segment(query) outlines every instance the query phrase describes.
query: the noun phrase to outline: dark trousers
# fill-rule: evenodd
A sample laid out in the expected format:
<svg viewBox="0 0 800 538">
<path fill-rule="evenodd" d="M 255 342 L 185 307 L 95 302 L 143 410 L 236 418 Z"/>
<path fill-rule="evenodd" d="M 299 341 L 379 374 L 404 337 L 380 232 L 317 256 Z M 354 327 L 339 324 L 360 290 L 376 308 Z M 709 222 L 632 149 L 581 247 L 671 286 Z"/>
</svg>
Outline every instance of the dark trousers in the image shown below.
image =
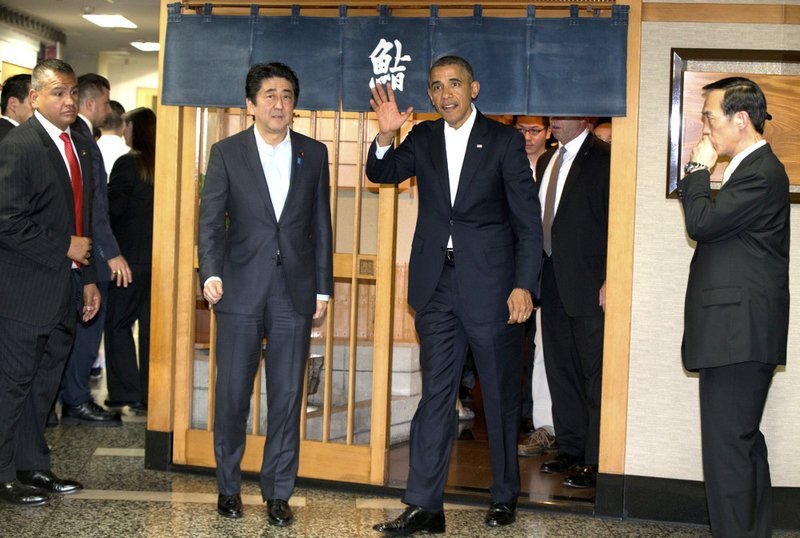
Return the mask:
<svg viewBox="0 0 800 538">
<path fill-rule="evenodd" d="M 546 373 L 551 395 L 555 434 L 561 453 L 583 458 L 586 464 L 598 464 L 601 396 L 604 316 L 569 316 L 565 310 L 558 291 L 552 260 L 545 256 L 542 272 L 542 332 Z"/>
<path fill-rule="evenodd" d="M 522 325 L 507 325 L 506 320 L 488 323 L 476 323 L 462 307 L 453 267 L 446 265 L 434 294 L 424 309 L 416 314 L 415 324 L 421 343 L 422 396 L 411 424 L 410 439 L 410 468 L 403 502 L 433 510 L 441 510 L 444 490 L 446 484 L 456 411 L 455 406 L 467 343 L 471 347 L 481 385 L 493 476 L 491 495 L 493 502 L 516 502 L 520 486 L 516 449 L 519 424 Z"/>
<path fill-rule="evenodd" d="M 524 335 L 523 374 L 521 402 L 521 418 L 533 420 L 533 373 L 535 352 L 536 318 L 535 310 L 524 325 Z"/>
<path fill-rule="evenodd" d="M 38 327 L 0 317 L 0 482 L 8 482 L 16 479 L 16 471 L 50 470 L 49 450 L 44 434 L 45 423 L 52 404 L 55 400 L 67 356 L 73 341 L 76 313 L 73 308 L 67 308 L 55 326 Z M 76 279 L 72 293 L 78 293 L 78 283 Z"/>
<path fill-rule="evenodd" d="M 63 404 L 70 406 L 77 406 L 91 400 L 91 388 L 89 382 L 91 369 L 98 355 L 104 327 L 107 309 L 108 290 L 109 282 L 98 282 L 97 285 L 101 295 L 100 309 L 97 315 L 91 320 L 87 322 L 78 321 L 75 330 L 75 338 L 62 375 L 60 391 L 60 399 Z"/>
<path fill-rule="evenodd" d="M 148 395 L 150 336 L 151 271 L 149 266 L 133 265 L 132 269 L 134 274 L 134 279 L 127 288 L 110 285 L 108 292 L 108 309 L 105 325 L 105 349 L 109 400 L 120 402 L 140 402 L 147 403 Z M 132 326 L 138 320 L 138 361 Z"/>
<path fill-rule="evenodd" d="M 219 491 L 224 496 L 240 493 L 241 481 L 240 462 L 245 448 L 246 430 L 254 381 L 259 364 L 262 337 L 266 336 L 265 367 L 267 398 L 267 428 L 260 482 L 263 499 L 289 499 L 294 488 L 299 462 L 299 434 L 304 375 L 310 346 L 311 315 L 296 313 L 282 271 L 278 271 L 273 277 L 266 307 L 263 313 L 252 315 L 217 312 L 217 374 L 215 390 L 214 448 L 217 468 L 216 473 Z"/>
<path fill-rule="evenodd" d="M 756 362 L 745 362 L 721 367 L 700 369 L 700 402 L 703 464 L 707 503 L 713 537 L 764 538 L 772 535 L 772 518 L 771 485 L 766 442 L 759 426 L 775 366 Z"/>
</svg>

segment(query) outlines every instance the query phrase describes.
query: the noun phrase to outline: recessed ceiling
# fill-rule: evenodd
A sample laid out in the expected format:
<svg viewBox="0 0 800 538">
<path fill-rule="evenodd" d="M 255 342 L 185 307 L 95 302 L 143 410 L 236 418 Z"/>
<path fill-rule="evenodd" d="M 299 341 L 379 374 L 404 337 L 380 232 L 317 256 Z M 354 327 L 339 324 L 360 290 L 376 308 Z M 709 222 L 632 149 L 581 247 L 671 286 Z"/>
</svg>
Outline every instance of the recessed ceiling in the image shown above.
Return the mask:
<svg viewBox="0 0 800 538">
<path fill-rule="evenodd" d="M 2 4 L 8 8 L 43 22 L 67 35 L 64 50 L 64 57 L 68 62 L 72 58 L 94 55 L 102 51 L 140 53 L 129 44 L 133 41 L 158 41 L 160 6 L 160 0 L 3 0 Z M 137 24 L 138 28 L 134 30 L 116 30 L 101 28 L 82 18 L 86 13 L 99 14 L 120 14 Z"/>
</svg>

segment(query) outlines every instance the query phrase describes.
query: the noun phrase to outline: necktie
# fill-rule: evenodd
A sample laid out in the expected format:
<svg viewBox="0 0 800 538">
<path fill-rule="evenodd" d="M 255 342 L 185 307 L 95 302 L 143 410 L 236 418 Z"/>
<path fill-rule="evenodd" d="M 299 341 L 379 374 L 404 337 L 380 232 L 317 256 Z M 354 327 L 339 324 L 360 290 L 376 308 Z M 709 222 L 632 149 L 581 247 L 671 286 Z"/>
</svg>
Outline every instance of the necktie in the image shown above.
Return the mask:
<svg viewBox="0 0 800 538">
<path fill-rule="evenodd" d="M 69 136 L 65 131 L 59 136 L 64 143 L 66 156 L 69 167 L 69 172 L 72 186 L 75 212 L 76 235 L 83 236 L 82 216 L 83 218 L 83 204 L 82 181 L 81 170 Z"/>
<path fill-rule="evenodd" d="M 555 201 L 559 174 L 566 148 L 562 146 L 559 150 L 556 160 L 551 171 L 545 197 L 545 205 L 543 219 L 543 243 L 545 252 L 548 256 L 552 254 L 551 233 L 555 210 Z"/>
</svg>

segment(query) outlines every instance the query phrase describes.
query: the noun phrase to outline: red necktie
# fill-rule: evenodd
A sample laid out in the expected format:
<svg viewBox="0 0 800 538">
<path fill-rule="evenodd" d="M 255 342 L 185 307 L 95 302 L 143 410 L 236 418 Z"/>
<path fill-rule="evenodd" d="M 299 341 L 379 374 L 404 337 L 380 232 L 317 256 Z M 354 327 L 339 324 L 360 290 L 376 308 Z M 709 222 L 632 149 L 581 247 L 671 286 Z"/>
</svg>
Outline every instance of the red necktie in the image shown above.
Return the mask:
<svg viewBox="0 0 800 538">
<path fill-rule="evenodd" d="M 69 166 L 69 170 L 73 192 L 75 212 L 76 235 L 83 236 L 82 216 L 83 218 L 83 204 L 82 181 L 81 170 L 69 136 L 65 131 L 60 136 L 64 143 L 66 156 Z"/>
</svg>

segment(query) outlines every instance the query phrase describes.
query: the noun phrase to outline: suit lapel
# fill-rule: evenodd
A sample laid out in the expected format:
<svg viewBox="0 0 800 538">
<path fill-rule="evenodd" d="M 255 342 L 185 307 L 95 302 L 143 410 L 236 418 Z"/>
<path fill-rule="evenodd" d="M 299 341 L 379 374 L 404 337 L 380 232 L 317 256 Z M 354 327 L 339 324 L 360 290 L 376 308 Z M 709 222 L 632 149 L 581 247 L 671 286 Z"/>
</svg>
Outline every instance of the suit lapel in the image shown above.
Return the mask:
<svg viewBox="0 0 800 538">
<path fill-rule="evenodd" d="M 754 151 L 742 160 L 728 180 L 720 187 L 720 191 L 732 182 L 735 182 L 738 178 L 744 174 L 748 167 L 752 165 L 758 159 L 771 152 L 771 146 L 767 143 Z"/>
<path fill-rule="evenodd" d="M 297 184 L 299 180 L 305 161 L 305 143 L 294 131 L 290 130 L 291 151 L 290 176 L 290 183 L 281 217 L 286 214 L 294 197 L 296 192 L 299 188 Z"/>
<path fill-rule="evenodd" d="M 488 141 L 487 139 L 488 125 L 487 121 L 480 112 L 476 111 L 476 119 L 469 137 L 459 180 L 455 201 L 453 205 L 455 207 L 466 196 L 471 183 L 475 175 L 483 160 L 486 153 L 490 148 L 487 147 Z"/>
<path fill-rule="evenodd" d="M 83 209 L 83 223 L 84 235 L 91 236 L 92 227 L 93 195 L 93 181 L 97 180 L 93 177 L 93 159 L 89 147 L 83 146 L 83 141 L 73 138 L 77 155 L 80 162 L 82 173 Z"/>
<path fill-rule="evenodd" d="M 444 119 L 439 119 L 434 125 L 431 131 L 430 150 L 431 157 L 438 179 L 446 200 L 449 202 L 451 198 L 450 194 L 449 179 L 445 146 L 444 131 Z"/>
<path fill-rule="evenodd" d="M 577 182 L 581 172 L 581 168 L 587 154 L 592 146 L 594 138 L 592 133 L 589 133 L 580 148 L 572 163 L 564 185 L 560 199 L 559 204 L 568 197 L 569 193 Z M 555 220 L 558 216 L 558 212 L 556 212 Z"/>
<path fill-rule="evenodd" d="M 255 137 L 258 136 L 255 130 L 255 126 L 251 126 L 249 129 L 243 132 L 242 148 L 243 160 L 248 168 L 250 168 L 250 173 L 244 175 L 250 178 L 255 182 L 254 187 L 273 220 L 277 223 L 274 207 L 269 192 L 269 190 L 260 159 Z"/>
</svg>

